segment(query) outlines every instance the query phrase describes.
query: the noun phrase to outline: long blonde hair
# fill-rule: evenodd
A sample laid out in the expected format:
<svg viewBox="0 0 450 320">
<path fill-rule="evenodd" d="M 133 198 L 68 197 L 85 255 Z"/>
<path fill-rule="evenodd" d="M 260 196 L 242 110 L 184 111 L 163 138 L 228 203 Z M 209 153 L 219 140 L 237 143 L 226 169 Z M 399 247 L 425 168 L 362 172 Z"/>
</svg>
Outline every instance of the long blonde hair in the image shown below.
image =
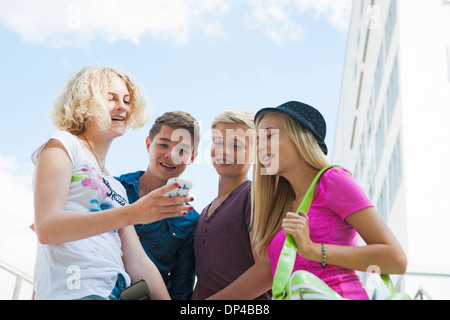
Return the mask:
<svg viewBox="0 0 450 320">
<path fill-rule="evenodd" d="M 148 122 L 149 118 L 146 113 L 146 102 L 143 94 L 137 85 L 132 81 L 128 75 L 112 68 L 104 66 L 88 66 L 71 76 L 60 94 L 55 101 L 53 108 L 49 116 L 55 126 L 60 130 L 64 130 L 76 135 L 82 133 L 88 124 L 95 119 L 102 129 L 107 129 L 111 123 L 111 118 L 109 114 L 107 105 L 108 99 L 107 91 L 110 81 L 116 76 L 120 77 L 125 83 L 130 94 L 130 103 L 132 107 L 132 111 L 127 126 L 136 129 L 142 127 Z"/>
<path fill-rule="evenodd" d="M 252 196 L 252 202 L 253 240 L 260 255 L 267 258 L 267 249 L 272 239 L 281 229 L 281 223 L 287 212 L 291 211 L 292 203 L 296 197 L 293 189 L 289 182 L 283 177 L 275 175 L 265 175 L 261 174 L 263 167 L 258 157 L 253 171 Z M 330 164 L 313 135 L 310 131 L 303 128 L 294 118 L 283 112 L 274 111 L 280 115 L 283 124 L 289 137 L 293 141 L 297 148 L 299 155 L 303 157 L 307 163 L 319 171 Z M 272 111 L 266 111 L 261 114 L 256 121 L 255 126 L 257 128 L 260 122 L 265 115 Z M 258 154 L 256 150 L 254 154 Z"/>
</svg>

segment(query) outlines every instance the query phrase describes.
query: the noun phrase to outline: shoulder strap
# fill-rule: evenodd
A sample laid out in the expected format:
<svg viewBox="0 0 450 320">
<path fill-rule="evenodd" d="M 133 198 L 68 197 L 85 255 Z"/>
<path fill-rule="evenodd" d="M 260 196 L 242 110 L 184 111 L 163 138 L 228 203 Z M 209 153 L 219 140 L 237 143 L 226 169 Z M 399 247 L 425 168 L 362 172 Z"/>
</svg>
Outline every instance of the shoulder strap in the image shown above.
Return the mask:
<svg viewBox="0 0 450 320">
<path fill-rule="evenodd" d="M 324 168 L 317 174 L 303 198 L 301 203 L 298 208 L 296 213 L 299 214 L 301 210 L 302 211 L 306 214 L 308 213 L 311 203 L 312 205 L 313 196 L 314 198 L 315 189 L 320 178 L 324 172 L 333 167 L 340 167 L 336 165 L 331 165 Z"/>
<path fill-rule="evenodd" d="M 293 270 L 295 261 L 297 248 L 294 240 L 291 235 L 287 235 L 285 242 L 281 251 L 274 277 L 272 290 L 273 298 L 276 299 L 280 299 L 286 295 L 285 289 Z M 297 210 L 297 215 L 301 210 L 307 214 L 311 205 L 313 199 L 316 186 L 320 178 L 324 172 L 332 167 L 340 167 L 335 165 L 331 165 L 324 168 L 318 173 L 304 196 L 300 205 Z"/>
<path fill-rule="evenodd" d="M 389 275 L 384 274 L 380 275 L 380 276 L 382 280 L 385 284 L 392 294 L 396 293 L 396 291 L 391 279 Z"/>
<path fill-rule="evenodd" d="M 286 288 L 293 270 L 294 265 L 297 252 L 296 251 L 296 245 L 292 236 L 288 235 L 283 246 L 278 262 L 273 282 L 272 292 L 274 300 L 282 299 L 287 295 Z M 306 193 L 296 213 L 299 214 L 301 210 L 307 214 L 311 205 L 314 195 L 315 189 L 320 178 L 325 171 L 333 167 L 341 167 L 336 165 L 332 165 L 324 168 L 317 174 Z M 398 295 L 390 277 L 388 274 L 382 274 L 380 277 L 387 287 L 393 296 Z M 400 294 L 402 300 L 410 300 L 410 297 Z"/>
</svg>

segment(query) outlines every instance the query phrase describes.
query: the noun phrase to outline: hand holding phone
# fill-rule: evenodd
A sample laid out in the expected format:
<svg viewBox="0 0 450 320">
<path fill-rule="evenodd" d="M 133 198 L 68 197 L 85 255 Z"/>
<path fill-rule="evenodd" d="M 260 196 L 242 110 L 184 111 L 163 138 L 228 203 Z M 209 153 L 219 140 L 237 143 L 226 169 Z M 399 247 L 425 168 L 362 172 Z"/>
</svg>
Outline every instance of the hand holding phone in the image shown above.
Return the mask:
<svg viewBox="0 0 450 320">
<path fill-rule="evenodd" d="M 192 183 L 191 181 L 177 178 L 172 178 L 167 181 L 167 185 L 173 184 L 173 183 L 177 182 L 180 184 L 177 188 L 170 191 L 165 194 L 164 193 L 164 197 L 170 197 L 168 198 L 179 197 L 184 197 L 188 196 L 192 187 Z"/>
<path fill-rule="evenodd" d="M 166 185 L 152 191 L 131 204 L 132 209 L 130 213 L 130 217 L 132 220 L 132 224 L 147 224 L 167 218 L 173 217 L 184 216 L 194 208 L 188 203 L 194 200 L 193 195 L 189 193 L 193 183 L 189 181 L 176 178 L 168 181 Z"/>
</svg>

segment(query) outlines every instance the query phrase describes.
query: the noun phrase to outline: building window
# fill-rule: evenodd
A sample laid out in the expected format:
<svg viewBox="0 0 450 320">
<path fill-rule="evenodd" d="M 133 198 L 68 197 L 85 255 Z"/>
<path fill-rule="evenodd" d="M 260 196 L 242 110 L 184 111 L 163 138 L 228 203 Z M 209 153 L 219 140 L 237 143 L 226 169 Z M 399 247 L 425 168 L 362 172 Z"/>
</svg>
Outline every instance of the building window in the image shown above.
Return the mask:
<svg viewBox="0 0 450 320">
<path fill-rule="evenodd" d="M 402 161 L 401 146 L 400 137 L 398 137 L 395 146 L 389 166 L 388 173 L 389 171 L 389 204 L 392 205 L 394 201 L 396 195 L 402 178 Z"/>
<path fill-rule="evenodd" d="M 375 176 L 374 163 L 372 157 L 370 160 L 368 172 L 368 182 L 370 185 L 367 192 L 370 199 L 372 200 L 374 199 L 375 185 Z"/>
<path fill-rule="evenodd" d="M 359 109 L 360 100 L 361 96 L 361 92 L 363 84 L 364 74 L 362 71 L 360 75 L 360 80 L 358 90 L 358 92 L 356 104 L 356 109 Z"/>
<path fill-rule="evenodd" d="M 358 51 L 360 46 L 361 31 L 362 30 L 358 29 L 358 33 L 356 37 L 356 51 Z"/>
<path fill-rule="evenodd" d="M 366 154 L 366 148 L 365 137 L 364 133 L 363 133 L 360 144 L 359 155 L 360 155 L 359 159 L 359 163 L 358 167 L 359 169 L 358 176 L 360 181 L 362 181 L 363 175 L 363 173 L 365 169 L 365 165 L 366 161 L 365 162 Z"/>
<path fill-rule="evenodd" d="M 397 2 L 396 0 L 392 0 L 390 6 L 387 17 L 385 28 L 385 40 L 384 38 L 385 44 L 384 46 L 385 50 L 385 55 L 386 57 L 389 50 L 389 49 L 394 29 L 396 20 L 397 12 Z"/>
<path fill-rule="evenodd" d="M 388 212 L 387 195 L 387 181 L 385 180 L 382 186 L 382 187 L 376 206 L 376 208 L 379 214 L 380 214 L 384 221 L 387 221 Z"/>
<path fill-rule="evenodd" d="M 384 67 L 384 62 L 383 46 L 381 46 L 379 53 L 378 61 L 377 64 L 375 72 L 375 82 L 374 87 L 375 99 L 377 99 L 380 88 L 383 75 Z"/>
<path fill-rule="evenodd" d="M 367 129 L 366 141 L 367 145 L 369 145 L 371 140 L 372 133 L 373 119 L 373 113 L 372 102 L 373 98 L 371 96 L 368 109 L 366 116 L 366 131 Z"/>
<path fill-rule="evenodd" d="M 376 135 L 376 162 L 377 166 L 378 166 L 384 146 L 385 142 L 385 127 L 386 129 L 385 120 L 385 109 L 383 105 L 383 108 L 378 124 Z"/>
<path fill-rule="evenodd" d="M 397 100 L 399 90 L 398 81 L 398 65 L 397 60 L 396 58 L 392 69 L 392 70 L 386 95 L 387 120 L 387 126 L 389 127 L 392 116 Z"/>
<path fill-rule="evenodd" d="M 355 136 L 357 121 L 357 117 L 355 117 L 354 120 L 353 128 L 352 132 L 352 136 L 351 141 L 350 149 L 353 149 L 354 140 Z"/>
<path fill-rule="evenodd" d="M 387 17 L 385 28 L 384 37 L 384 41 L 382 41 L 381 46 L 379 53 L 378 60 L 375 72 L 375 80 L 374 87 L 375 99 L 377 99 L 379 93 L 384 71 L 384 66 L 385 62 L 390 46 L 396 21 L 397 13 L 397 0 L 392 0 L 390 6 Z"/>
</svg>

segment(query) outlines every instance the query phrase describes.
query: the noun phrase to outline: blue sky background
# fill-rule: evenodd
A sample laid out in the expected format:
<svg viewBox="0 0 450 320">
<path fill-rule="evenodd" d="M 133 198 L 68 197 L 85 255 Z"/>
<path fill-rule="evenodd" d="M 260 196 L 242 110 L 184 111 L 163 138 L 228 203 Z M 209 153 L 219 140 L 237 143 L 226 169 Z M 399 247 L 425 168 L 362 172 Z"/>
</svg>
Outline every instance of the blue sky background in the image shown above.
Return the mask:
<svg viewBox="0 0 450 320">
<path fill-rule="evenodd" d="M 34 1 L 0 0 L 0 86 L 2 123 L 0 131 L 0 212 L 3 221 L 0 227 L 0 259 L 31 273 L 34 259 L 33 234 L 27 227 L 33 220 L 31 179 L 33 168 L 29 156 L 55 129 L 46 117 L 69 75 L 80 70 L 83 66 L 100 64 L 114 67 L 126 72 L 139 84 L 146 96 L 152 120 L 166 111 L 181 110 L 191 113 L 201 124 L 203 137 L 197 161 L 187 168 L 183 177 L 194 181 L 195 207 L 199 212 L 215 197 L 217 190 L 217 176 L 209 161 L 209 142 L 208 130 L 213 117 L 228 109 L 241 108 L 255 111 L 267 106 L 275 106 L 290 100 L 299 100 L 313 105 L 322 112 L 328 124 L 327 145 L 332 153 L 347 38 L 347 27 L 351 6 L 351 0 L 222 0 L 84 1 L 60 1 L 52 0 Z M 113 143 L 105 165 L 114 175 L 146 169 L 148 156 L 145 150 L 145 138 L 150 127 L 149 123 L 144 129 L 129 131 Z"/>
</svg>

